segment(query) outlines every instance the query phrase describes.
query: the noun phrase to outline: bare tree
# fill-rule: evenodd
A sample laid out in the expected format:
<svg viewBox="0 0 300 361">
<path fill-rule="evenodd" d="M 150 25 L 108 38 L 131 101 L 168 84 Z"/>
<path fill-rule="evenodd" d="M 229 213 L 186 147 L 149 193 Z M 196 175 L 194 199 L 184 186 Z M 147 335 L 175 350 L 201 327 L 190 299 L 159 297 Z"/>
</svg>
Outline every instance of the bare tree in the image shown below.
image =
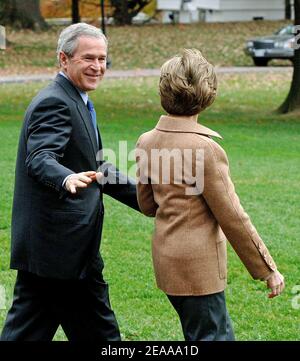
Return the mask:
<svg viewBox="0 0 300 361">
<path fill-rule="evenodd" d="M 293 76 L 290 90 L 288 95 L 286 99 L 283 103 L 278 110 L 281 113 L 287 113 L 293 111 L 300 111 L 300 46 L 299 42 L 300 28 L 300 0 L 294 0 L 295 21 L 295 25 L 298 30 L 298 34 L 295 39 L 298 39 L 298 43 L 295 44 L 295 53 L 293 61 L 294 67 Z"/>
<path fill-rule="evenodd" d="M 25 0 L 27 1 L 19 0 L 0 0 L 0 23 L 3 25 L 10 25 L 16 28 L 25 28 L 37 30 L 42 30 L 47 28 L 47 25 L 41 14 L 40 9 L 40 5 L 39 0 Z"/>
<path fill-rule="evenodd" d="M 114 19 L 116 24 L 121 25 L 128 25 L 132 24 L 132 20 L 134 16 L 135 16 L 147 5 L 152 1 L 150 0 L 127 0 L 129 1 L 123 0 L 111 0 L 111 5 L 114 7 L 113 16 Z"/>
</svg>

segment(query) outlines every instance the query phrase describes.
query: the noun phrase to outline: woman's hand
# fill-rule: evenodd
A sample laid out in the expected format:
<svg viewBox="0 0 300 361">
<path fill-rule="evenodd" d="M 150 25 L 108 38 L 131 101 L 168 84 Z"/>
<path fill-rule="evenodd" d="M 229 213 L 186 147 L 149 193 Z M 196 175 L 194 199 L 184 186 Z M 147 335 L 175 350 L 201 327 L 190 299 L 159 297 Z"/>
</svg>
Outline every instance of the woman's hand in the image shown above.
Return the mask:
<svg viewBox="0 0 300 361">
<path fill-rule="evenodd" d="M 268 295 L 269 298 L 273 298 L 281 294 L 283 290 L 285 287 L 284 278 L 280 272 L 276 270 L 266 281 L 267 285 L 267 287 L 271 289 L 272 292 Z"/>
</svg>

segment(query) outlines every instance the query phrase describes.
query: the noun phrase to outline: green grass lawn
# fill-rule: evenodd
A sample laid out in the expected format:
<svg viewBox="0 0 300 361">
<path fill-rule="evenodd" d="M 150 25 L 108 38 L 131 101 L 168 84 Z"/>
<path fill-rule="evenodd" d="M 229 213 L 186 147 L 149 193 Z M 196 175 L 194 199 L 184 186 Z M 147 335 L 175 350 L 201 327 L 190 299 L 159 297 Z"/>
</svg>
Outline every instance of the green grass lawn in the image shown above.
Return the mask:
<svg viewBox="0 0 300 361">
<path fill-rule="evenodd" d="M 265 283 L 253 281 L 229 245 L 229 276 L 226 294 L 229 311 L 233 320 L 237 340 L 300 340 L 300 309 L 292 308 L 293 287 L 300 284 L 299 210 L 300 198 L 300 121 L 297 115 L 280 116 L 272 112 L 283 100 L 288 90 L 290 79 L 285 75 L 260 75 L 223 75 L 220 79 L 219 95 L 214 105 L 200 116 L 199 121 L 222 134 L 225 139 L 220 142 L 226 150 L 230 159 L 232 176 L 243 204 L 263 238 L 286 280 L 286 289 L 283 295 L 272 300 L 268 299 Z M 109 198 L 105 198 L 106 216 L 102 244 L 102 253 L 106 264 L 105 277 L 110 285 L 111 302 L 116 313 L 124 340 L 183 340 L 179 320 L 163 293 L 156 288 L 151 261 L 151 235 L 154 221 L 147 218 Z M 104 80 L 99 89 L 91 95 L 95 103 L 104 144 L 118 152 L 118 140 L 128 140 L 128 151 L 132 150 L 139 135 L 153 127 L 162 113 L 159 103 L 156 78 L 138 79 Z M 0 284 L 6 288 L 7 308 L 11 303 L 15 272 L 9 270 L 10 217 L 14 176 L 15 159 L 19 132 L 24 111 L 33 96 L 44 84 L 0 85 L 0 195 L 1 199 L 0 228 Z M 0 310 L 0 330 L 5 318 L 7 310 Z M 54 339 L 61 340 L 66 339 L 60 329 Z M 128 160 L 128 168 L 134 163 Z"/>
</svg>

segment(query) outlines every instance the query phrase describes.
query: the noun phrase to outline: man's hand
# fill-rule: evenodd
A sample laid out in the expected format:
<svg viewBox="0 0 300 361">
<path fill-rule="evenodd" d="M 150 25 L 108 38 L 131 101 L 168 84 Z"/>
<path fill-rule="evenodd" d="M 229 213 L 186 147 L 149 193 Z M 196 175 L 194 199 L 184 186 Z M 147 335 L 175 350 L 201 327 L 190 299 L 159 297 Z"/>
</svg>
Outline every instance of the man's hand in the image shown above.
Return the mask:
<svg viewBox="0 0 300 361">
<path fill-rule="evenodd" d="M 103 176 L 103 173 L 101 172 L 94 172 L 95 174 L 89 177 L 93 180 L 91 181 L 96 181 L 100 184 L 101 184 Z"/>
<path fill-rule="evenodd" d="M 273 298 L 281 294 L 285 286 L 284 279 L 284 278 L 279 271 L 276 271 L 267 279 L 266 284 L 267 282 L 267 287 L 270 288 L 272 292 L 268 295 L 269 298 Z"/>
<path fill-rule="evenodd" d="M 67 179 L 65 185 L 66 190 L 73 194 L 77 194 L 77 188 L 85 188 L 96 179 L 96 172 L 94 171 L 86 171 L 88 172 L 83 172 L 75 174 L 70 175 Z"/>
</svg>

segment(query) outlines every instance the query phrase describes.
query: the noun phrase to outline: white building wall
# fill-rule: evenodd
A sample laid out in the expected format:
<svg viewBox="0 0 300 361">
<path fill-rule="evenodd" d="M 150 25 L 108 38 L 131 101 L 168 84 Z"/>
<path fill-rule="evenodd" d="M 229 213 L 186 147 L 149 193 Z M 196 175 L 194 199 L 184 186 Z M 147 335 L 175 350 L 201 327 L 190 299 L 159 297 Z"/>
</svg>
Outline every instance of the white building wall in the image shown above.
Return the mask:
<svg viewBox="0 0 300 361">
<path fill-rule="evenodd" d="M 171 10 L 178 11 L 181 9 L 182 1 L 183 0 L 157 0 L 157 9 L 160 10 Z"/>
<path fill-rule="evenodd" d="M 210 1 L 204 0 L 197 0 L 199 9 L 205 6 L 205 22 L 215 22 L 238 21 L 249 21 L 254 19 L 252 18 L 261 17 L 267 20 L 281 20 L 285 18 L 285 0 L 219 0 L 218 4 L 218 9 L 206 10 L 210 8 Z"/>
<path fill-rule="evenodd" d="M 164 10 L 163 15 L 163 22 L 170 22 L 169 15 L 170 11 L 175 11 L 176 19 L 181 23 L 190 23 L 199 21 L 214 22 L 245 21 L 250 21 L 254 18 L 262 18 L 266 20 L 281 20 L 285 18 L 285 0 L 192 0 L 186 4 L 181 0 L 157 0 L 157 10 Z"/>
<path fill-rule="evenodd" d="M 260 10 L 279 10 L 284 11 L 285 7 L 285 0 L 221 0 L 220 3 L 220 10 L 237 10 L 235 9 L 244 10 L 249 10 L 253 11 Z"/>
<path fill-rule="evenodd" d="M 211 1 L 205 0 L 194 0 L 198 8 L 205 9 L 210 9 L 219 10 L 220 8 L 220 2 L 223 0 L 209 0 Z"/>
<path fill-rule="evenodd" d="M 229 12 L 227 11 L 215 11 L 211 12 L 206 10 L 204 21 L 209 22 L 219 22 L 242 21 L 250 21 L 256 18 L 262 18 L 265 20 L 280 20 L 284 19 L 284 15 L 281 11 L 275 10 L 269 11 L 271 10 L 265 11 L 249 11 L 233 10 Z"/>
</svg>

